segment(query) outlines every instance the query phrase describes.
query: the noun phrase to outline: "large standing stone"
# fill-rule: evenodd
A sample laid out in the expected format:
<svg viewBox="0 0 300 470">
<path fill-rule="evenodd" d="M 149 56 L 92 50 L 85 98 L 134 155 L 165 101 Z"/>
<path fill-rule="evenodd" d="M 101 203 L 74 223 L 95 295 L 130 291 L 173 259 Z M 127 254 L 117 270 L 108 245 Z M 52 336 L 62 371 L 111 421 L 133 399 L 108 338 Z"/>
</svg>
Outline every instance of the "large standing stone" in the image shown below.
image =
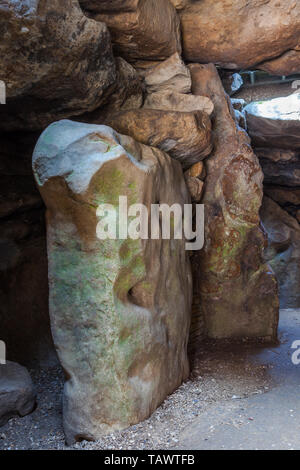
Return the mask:
<svg viewBox="0 0 300 470">
<path fill-rule="evenodd" d="M 92 17 L 99 21 L 106 23 L 111 33 L 113 45 L 117 53 L 130 62 L 134 62 L 137 60 L 153 61 L 166 59 L 176 52 L 181 52 L 180 20 L 175 9 L 169 0 L 139 0 L 136 11 L 130 12 L 115 11 L 98 14 L 93 14 Z"/>
<path fill-rule="evenodd" d="M 277 204 L 268 197 L 264 197 L 261 215 L 264 226 L 268 234 L 268 247 L 265 254 L 266 259 L 273 268 L 279 283 L 280 301 L 282 308 L 300 308 L 300 302 L 300 226 L 296 219 L 290 215 Z"/>
<path fill-rule="evenodd" d="M 0 364 L 0 426 L 2 426 L 13 416 L 18 415 L 22 417 L 32 412 L 35 405 L 35 393 L 32 381 L 27 370 L 19 364 L 7 361 L 6 364 Z"/>
<path fill-rule="evenodd" d="M 40 137 L 33 156 L 33 167 L 37 183 L 47 208 L 48 246 L 50 297 L 50 313 L 55 344 L 67 378 L 64 391 L 64 423 L 66 438 L 69 443 L 83 438 L 93 440 L 106 433 L 129 426 L 147 418 L 166 397 L 175 390 L 188 375 L 187 345 L 190 323 L 191 293 L 191 273 L 184 240 L 99 240 L 96 235 L 98 220 L 96 213 L 99 204 L 111 204 L 118 210 L 119 196 L 128 196 L 128 204 L 143 203 L 149 208 L 152 203 L 181 204 L 188 203 L 189 199 L 180 164 L 158 149 L 139 144 L 129 137 L 119 135 L 108 127 L 61 121 L 50 126 Z"/>
<path fill-rule="evenodd" d="M 40 129 L 59 118 L 77 115 L 95 109 L 103 103 L 116 79 L 115 64 L 113 56 L 109 32 L 105 24 L 93 21 L 85 16 L 80 8 L 77 0 L 32 0 L 24 2 L 6 0 L 0 7 L 0 28 L 2 38 L 0 48 L 0 79 L 6 83 L 7 104 L 0 106 L 0 127 L 7 129 Z"/>
<path fill-rule="evenodd" d="M 274 147 L 290 149 L 300 149 L 300 93 L 294 93 L 288 96 L 277 98 L 270 100 L 251 103 L 245 107 L 246 118 L 247 118 L 248 131 L 254 145 L 258 147 Z"/>
<path fill-rule="evenodd" d="M 290 0 L 251 0 L 205 0 L 197 1 L 189 0 L 187 6 L 180 12 L 182 25 L 184 57 L 189 61 L 205 63 L 212 62 L 228 69 L 243 69 L 266 63 L 266 61 L 279 58 L 288 51 L 299 50 L 300 20 L 300 2 Z M 287 75 L 295 72 L 294 59 L 285 63 L 280 61 L 277 68 L 275 62 L 271 71 Z"/>
<path fill-rule="evenodd" d="M 213 101 L 215 108 L 214 137 L 214 149 L 206 164 L 205 193 L 202 201 L 205 205 L 205 244 L 203 250 L 193 256 L 194 290 L 196 297 L 193 302 L 199 307 L 194 313 L 193 327 L 191 335 L 192 347 L 197 347 L 197 338 L 200 334 L 204 316 L 207 336 L 214 338 L 259 338 L 266 341 L 275 340 L 277 330 L 278 308 L 277 284 L 273 273 L 263 260 L 263 252 L 265 241 L 264 233 L 260 227 L 259 211 L 263 197 L 262 185 L 263 175 L 257 159 L 252 150 L 246 133 L 236 125 L 230 101 L 223 88 L 216 69 L 213 65 L 191 65 L 190 69 L 192 74 L 193 93 L 209 96 Z"/>
</svg>

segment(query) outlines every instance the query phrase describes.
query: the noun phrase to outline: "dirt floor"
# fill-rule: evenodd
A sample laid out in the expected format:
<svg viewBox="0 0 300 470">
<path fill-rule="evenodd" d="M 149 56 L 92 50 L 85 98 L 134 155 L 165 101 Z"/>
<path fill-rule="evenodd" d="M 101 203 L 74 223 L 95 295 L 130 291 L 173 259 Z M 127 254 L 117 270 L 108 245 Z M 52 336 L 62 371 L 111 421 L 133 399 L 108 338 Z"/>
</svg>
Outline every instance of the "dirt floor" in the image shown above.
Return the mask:
<svg viewBox="0 0 300 470">
<path fill-rule="evenodd" d="M 281 348 L 289 344 L 288 329 L 293 329 L 293 322 L 300 324 L 300 313 L 288 316 L 282 311 L 282 326 L 280 330 L 281 345 L 270 347 L 211 343 L 204 344 L 190 379 L 171 395 L 149 419 L 124 431 L 114 433 L 94 443 L 84 441 L 75 445 L 73 449 L 159 449 L 186 448 L 186 433 L 190 434 L 189 430 L 196 428 L 206 415 L 210 421 L 216 414 L 216 407 L 225 406 L 226 412 L 234 416 L 234 407 L 244 400 L 260 398 L 279 386 L 277 379 L 272 373 L 274 366 L 274 358 L 280 364 Z M 31 370 L 31 374 L 37 390 L 37 409 L 30 415 L 23 418 L 12 418 L 4 427 L 0 428 L 0 449 L 72 449 L 65 446 L 62 424 L 61 398 L 63 386 L 63 375 L 61 369 L 56 367 L 41 371 Z M 260 354 L 267 352 L 266 360 L 261 359 Z M 295 367 L 300 377 L 300 366 Z M 198 448 L 197 443 L 193 442 L 194 448 Z"/>
<path fill-rule="evenodd" d="M 237 98 L 245 100 L 247 104 L 253 101 L 262 101 L 278 97 L 288 96 L 296 91 L 292 87 L 292 82 L 289 83 L 276 84 L 266 85 L 253 85 L 255 86 L 244 87 L 232 96 L 232 98 Z"/>
</svg>

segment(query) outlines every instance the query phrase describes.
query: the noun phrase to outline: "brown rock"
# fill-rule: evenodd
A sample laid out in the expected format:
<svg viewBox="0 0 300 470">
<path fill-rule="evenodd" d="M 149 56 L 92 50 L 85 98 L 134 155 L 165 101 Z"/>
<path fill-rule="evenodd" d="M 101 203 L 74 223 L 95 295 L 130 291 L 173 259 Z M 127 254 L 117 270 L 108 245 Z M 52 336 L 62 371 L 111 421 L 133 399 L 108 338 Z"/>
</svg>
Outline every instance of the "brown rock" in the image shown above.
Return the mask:
<svg viewBox="0 0 300 470">
<path fill-rule="evenodd" d="M 265 253 L 266 260 L 270 263 L 275 273 L 279 283 L 280 299 L 281 308 L 300 308 L 300 293 L 299 289 L 300 281 L 300 227 L 296 220 L 291 216 L 277 204 L 268 197 L 264 197 L 263 205 L 261 211 L 261 215 L 264 226 L 268 234 L 268 247 Z"/>
<path fill-rule="evenodd" d="M 274 75 L 284 75 L 288 74 L 289 75 L 296 74 L 300 73 L 300 50 L 289 50 L 276 59 L 265 62 L 259 65 L 260 69 Z"/>
<path fill-rule="evenodd" d="M 127 12 L 136 11 L 140 0 L 78 0 L 82 8 L 94 12 Z"/>
<path fill-rule="evenodd" d="M 294 93 L 288 96 L 276 98 L 270 100 L 251 103 L 245 107 L 245 110 L 249 134 L 253 144 L 258 147 L 274 147 L 292 149 L 300 149 L 300 93 Z"/>
<path fill-rule="evenodd" d="M 215 105 L 214 142 L 214 149 L 206 164 L 207 175 L 205 181 L 205 191 L 202 202 L 205 206 L 205 244 L 203 250 L 192 256 L 194 280 L 194 291 L 199 293 L 201 302 L 195 314 L 197 321 L 193 324 L 196 332 L 205 318 L 205 330 L 210 338 L 260 338 L 268 342 L 276 338 L 278 315 L 278 301 L 276 280 L 270 269 L 263 261 L 263 251 L 266 237 L 260 227 L 259 211 L 263 195 L 262 186 L 263 175 L 257 160 L 250 146 L 247 134 L 237 127 L 230 101 L 223 88 L 216 69 L 213 65 L 190 65 L 194 93 L 211 97 Z M 195 341 L 199 335 L 191 331 L 191 342 Z M 190 349 L 197 348 L 196 344 L 190 344 Z"/>
<path fill-rule="evenodd" d="M 264 173 L 264 183 L 269 184 L 293 187 L 296 187 L 300 185 L 300 156 L 299 152 L 285 149 L 267 148 L 256 148 L 255 152 L 258 157 Z"/>
<path fill-rule="evenodd" d="M 192 201 L 195 202 L 200 202 L 202 196 L 204 184 L 201 180 L 195 177 L 187 176 L 185 176 L 185 180 L 191 196 Z"/>
<path fill-rule="evenodd" d="M 50 295 L 50 312 L 53 333 L 59 356 L 67 377 L 64 389 L 64 427 L 68 444 L 81 439 L 93 440 L 114 430 L 122 429 L 146 419 L 166 397 L 176 389 L 190 374 L 186 348 L 190 324 L 191 294 L 191 273 L 184 240 L 99 239 L 97 235 L 99 220 L 98 209 L 100 204 L 110 204 L 119 211 L 119 196 L 128 196 L 128 206 L 142 202 L 149 211 L 151 203 L 184 204 L 190 201 L 180 165 L 160 150 L 139 144 L 129 137 L 118 134 L 106 126 L 99 126 L 67 121 L 61 121 L 51 125 L 40 137 L 33 156 L 33 166 L 37 183 L 47 207 L 47 227 Z"/>
<path fill-rule="evenodd" d="M 0 27 L 3 36 L 0 48 L 0 79 L 6 83 L 7 97 L 7 104 L 0 106 L 0 127 L 7 129 L 40 129 L 58 118 L 80 114 L 94 109 L 101 105 L 115 81 L 115 67 L 109 33 L 105 24 L 91 21 L 82 13 L 77 0 L 53 1 L 42 0 L 22 3 L 8 0 L 0 5 Z"/>
<path fill-rule="evenodd" d="M 144 109 L 123 112 L 107 120 L 107 124 L 119 132 L 133 137 L 137 141 L 152 146 L 156 147 L 167 152 L 173 158 L 177 160 L 182 164 L 183 168 L 188 168 L 196 162 L 203 159 L 209 155 L 212 149 L 211 138 L 211 122 L 207 114 L 199 111 L 194 113 L 182 113 L 167 111 Z"/>
<path fill-rule="evenodd" d="M 152 93 L 148 95 L 146 99 L 144 104 L 144 108 L 149 109 L 156 109 L 164 111 L 192 112 L 197 111 L 203 111 L 209 115 L 213 114 L 214 106 L 212 100 L 205 96 L 196 96 L 192 94 L 185 94 L 174 92 L 160 92 L 158 93 Z"/>
<path fill-rule="evenodd" d="M 205 174 L 205 169 L 203 161 L 200 161 L 191 166 L 192 167 L 185 172 L 185 176 L 189 177 L 193 177 L 201 179 L 203 179 L 203 178 Z"/>
<path fill-rule="evenodd" d="M 175 91 L 179 93 L 191 93 L 191 78 L 189 69 L 186 67 L 178 53 L 174 53 L 171 57 L 164 61 L 159 63 L 152 68 L 148 69 L 144 75 L 145 82 L 148 94 L 162 91 L 164 92 Z"/>
<path fill-rule="evenodd" d="M 103 124 L 109 117 L 121 111 L 141 108 L 143 104 L 145 91 L 145 87 L 141 79 L 135 69 L 122 58 L 116 58 L 117 77 L 116 81 L 118 85 L 109 97 L 106 103 L 92 112 L 81 115 L 78 119 L 86 122 Z"/>
<path fill-rule="evenodd" d="M 300 23 L 300 3 L 295 0 L 268 0 L 255 0 L 250 2 L 246 0 L 203 0 L 195 2 L 190 0 L 185 9 L 180 13 L 182 25 L 184 56 L 187 61 L 206 63 L 212 62 L 228 69 L 245 69 L 272 59 L 276 59 L 286 52 L 299 47 Z M 290 63 L 288 61 L 286 69 L 281 68 L 281 72 L 287 75 L 291 73 Z"/>
<path fill-rule="evenodd" d="M 169 0 L 140 0 L 136 11 L 127 13 L 119 12 L 115 12 L 104 14 L 98 14 L 93 16 L 94 19 L 106 23 L 111 33 L 113 45 L 116 52 L 130 62 L 138 60 L 165 60 L 176 52 L 181 53 L 180 21 L 175 9 Z"/>
<path fill-rule="evenodd" d="M 187 6 L 189 0 L 170 0 L 171 2 L 177 10 L 181 10 Z"/>
</svg>

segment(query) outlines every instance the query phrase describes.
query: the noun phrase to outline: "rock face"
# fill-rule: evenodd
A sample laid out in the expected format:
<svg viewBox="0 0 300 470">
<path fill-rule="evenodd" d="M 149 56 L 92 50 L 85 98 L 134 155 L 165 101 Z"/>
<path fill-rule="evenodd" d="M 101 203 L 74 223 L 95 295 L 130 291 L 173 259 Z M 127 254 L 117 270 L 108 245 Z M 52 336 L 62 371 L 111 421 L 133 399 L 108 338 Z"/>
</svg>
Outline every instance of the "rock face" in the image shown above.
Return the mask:
<svg viewBox="0 0 300 470">
<path fill-rule="evenodd" d="M 211 135 L 211 121 L 207 114 L 200 111 L 193 113 L 181 113 L 146 109 L 123 112 L 108 120 L 108 124 L 117 131 L 123 134 L 129 135 L 139 142 L 156 147 L 167 152 L 173 158 L 179 161 L 185 169 L 208 156 L 212 150 Z"/>
<path fill-rule="evenodd" d="M 18 415 L 22 417 L 32 412 L 35 405 L 35 393 L 32 381 L 29 374 L 25 368 L 16 363 L 8 362 L 5 364 L 0 364 L 0 426 L 3 426 L 13 416 Z"/>
<path fill-rule="evenodd" d="M 300 149 L 300 93 L 295 93 L 288 96 L 261 102 L 253 102 L 246 106 L 245 110 L 249 134 L 252 140 L 252 144 L 257 147 L 274 147 L 290 149 Z"/>
<path fill-rule="evenodd" d="M 169 92 L 162 92 L 152 93 L 147 96 L 144 105 L 144 109 L 155 109 L 165 111 L 190 112 L 198 111 L 202 111 L 208 114 L 209 116 L 213 113 L 214 107 L 212 100 L 205 96 L 196 96 L 192 94 L 185 94 L 171 91 Z"/>
<path fill-rule="evenodd" d="M 261 212 L 262 221 L 268 233 L 269 243 L 268 248 L 265 253 L 266 259 L 272 267 L 279 282 L 281 308 L 299 308 L 300 304 L 300 292 L 299 288 L 300 284 L 300 226 L 297 221 L 270 198 L 265 196 Z"/>
<path fill-rule="evenodd" d="M 288 51 L 280 56 L 276 59 L 264 62 L 263 64 L 260 64 L 259 68 L 269 73 L 275 75 L 287 75 L 298 74 L 300 70 L 300 49 L 298 45 L 298 50 L 292 50 Z"/>
<path fill-rule="evenodd" d="M 175 9 L 169 0 L 140 0 L 135 11 L 131 12 L 114 11 L 100 14 L 93 14 L 92 17 L 98 21 L 103 22 L 107 25 L 111 33 L 114 49 L 118 54 L 130 62 L 134 62 L 140 60 L 150 61 L 165 60 L 173 54 L 181 51 L 180 21 Z"/>
<path fill-rule="evenodd" d="M 295 187 L 300 186 L 300 152 L 293 150 L 270 148 L 256 148 L 255 152 L 258 157 L 264 173 L 264 183 L 282 186 Z"/>
<path fill-rule="evenodd" d="M 64 426 L 68 444 L 84 438 L 91 440 L 117 429 L 121 429 L 147 418 L 169 393 L 175 390 L 188 375 L 187 345 L 190 323 L 191 293 L 191 273 L 184 240 L 99 239 L 96 234 L 99 221 L 98 204 L 109 204 L 118 209 L 120 195 L 128 197 L 128 204 L 144 203 L 148 209 L 151 203 L 188 203 L 189 199 L 180 164 L 159 150 L 136 143 L 132 138 L 117 134 L 109 127 L 62 121 L 50 126 L 41 136 L 34 152 L 33 167 L 37 183 L 47 208 L 49 274 L 50 294 L 50 313 L 55 344 L 67 377 L 64 392 Z"/>
<path fill-rule="evenodd" d="M 295 51 L 299 50 L 300 20 L 300 4 L 296 1 L 284 0 L 280 2 L 276 0 L 255 0 L 250 2 L 246 0 L 205 0 L 197 1 L 189 0 L 188 5 L 180 12 L 182 27 L 184 56 L 187 61 L 206 63 L 212 62 L 228 69 L 243 69 L 255 66 L 264 66 L 267 60 L 267 66 L 272 65 L 272 72 L 287 75 L 295 72 Z M 284 54 L 292 55 L 291 60 L 281 59 Z M 278 63 L 271 61 L 278 58 Z"/>
<path fill-rule="evenodd" d="M 4 38 L 0 47 L 0 79 L 6 83 L 7 97 L 7 105 L 0 107 L 0 127 L 5 130 L 18 129 L 41 129 L 58 118 L 81 114 L 94 109 L 101 105 L 111 90 L 116 78 L 115 64 L 112 52 L 110 36 L 105 24 L 90 20 L 82 13 L 77 0 L 58 1 L 34 0 L 25 3 L 7 0 L 0 7 L 0 28 Z"/>
<path fill-rule="evenodd" d="M 139 0 L 79 0 L 80 5 L 85 9 L 95 12 L 125 12 L 136 11 L 138 6 Z"/>
<path fill-rule="evenodd" d="M 202 201 L 205 205 L 205 245 L 203 250 L 193 256 L 193 269 L 195 298 L 193 303 L 199 307 L 194 309 L 190 349 L 196 348 L 203 323 L 204 315 L 207 335 L 212 338 L 260 338 L 267 341 L 274 340 L 276 336 L 278 317 L 278 301 L 276 280 L 271 270 L 263 261 L 263 251 L 265 243 L 265 235 L 260 226 L 259 210 L 262 202 L 262 185 L 263 175 L 257 160 L 250 146 L 247 134 L 237 127 L 230 101 L 224 91 L 214 65 L 190 65 L 193 84 L 192 93 L 210 97 L 213 101 L 215 108 L 214 137 L 214 149 L 206 164 L 207 176 L 205 182 L 205 191 Z"/>
</svg>

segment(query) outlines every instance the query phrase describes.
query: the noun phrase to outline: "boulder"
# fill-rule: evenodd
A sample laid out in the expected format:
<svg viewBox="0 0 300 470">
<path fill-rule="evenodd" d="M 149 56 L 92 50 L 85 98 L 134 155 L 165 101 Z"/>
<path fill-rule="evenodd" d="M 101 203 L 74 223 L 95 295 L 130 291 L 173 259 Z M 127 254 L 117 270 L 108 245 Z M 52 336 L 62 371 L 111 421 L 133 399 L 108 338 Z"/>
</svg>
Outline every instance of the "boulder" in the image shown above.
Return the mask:
<svg viewBox="0 0 300 470">
<path fill-rule="evenodd" d="M 190 267 L 184 240 L 152 240 L 115 237 L 104 239 L 99 238 L 100 205 L 109 204 L 119 212 L 119 196 L 126 196 L 128 205 L 142 203 L 149 209 L 151 204 L 164 203 L 171 205 L 176 202 L 182 207 L 189 199 L 180 164 L 160 150 L 137 143 L 131 138 L 118 134 L 108 127 L 67 121 L 61 121 L 51 125 L 40 137 L 33 155 L 33 169 L 39 189 L 47 207 L 47 227 L 50 295 L 50 313 L 55 344 L 67 378 L 64 390 L 63 410 L 65 434 L 68 443 L 83 439 L 94 440 L 107 433 L 127 427 L 148 418 L 158 405 L 188 377 L 187 343 L 190 325 L 191 293 L 192 286 Z"/>
<path fill-rule="evenodd" d="M 290 214 L 297 219 L 297 213 L 300 208 L 300 188 L 292 188 L 281 186 L 265 185 L 264 190 L 264 194 L 276 202 L 284 209 Z"/>
<path fill-rule="evenodd" d="M 300 227 L 298 222 L 277 204 L 268 197 L 264 197 L 263 205 L 261 211 L 261 215 L 264 226 L 268 234 L 268 247 L 265 253 L 265 257 L 272 267 L 275 273 L 279 283 L 280 299 L 281 308 L 300 308 L 300 292 L 299 288 L 300 282 Z"/>
<path fill-rule="evenodd" d="M 118 114 L 107 121 L 107 124 L 120 133 L 128 135 L 132 137 L 137 141 L 148 145 L 156 147 L 166 152 L 173 158 L 179 161 L 184 169 L 188 168 L 198 161 L 203 159 L 209 155 L 212 149 L 211 136 L 211 122 L 209 117 L 206 113 L 199 111 L 192 113 L 182 113 L 176 112 L 145 109 L 122 112 Z"/>
<path fill-rule="evenodd" d="M 162 60 L 166 59 L 176 52 L 181 53 L 181 45 L 180 22 L 176 10 L 169 0 L 139 0 L 136 11 L 130 12 L 115 11 L 97 14 L 92 14 L 91 17 L 98 21 L 103 22 L 107 25 L 111 33 L 112 40 L 116 53 L 130 62 L 134 62 L 138 60 L 150 61 Z"/>
<path fill-rule="evenodd" d="M 284 54 L 299 47 L 300 23 L 300 5 L 298 1 L 283 0 L 279 2 L 275 0 L 257 0 L 249 2 L 248 0 L 206 0 L 196 1 L 190 0 L 185 8 L 179 12 L 181 17 L 183 41 L 184 56 L 187 61 L 204 63 L 212 62 L 228 69 L 247 69 L 254 66 L 260 67 L 267 61 L 279 58 Z M 280 62 L 280 74 L 288 75 L 294 71 L 294 63 L 287 62 L 284 68 Z"/>
<path fill-rule="evenodd" d="M 259 68 L 273 75 L 289 75 L 296 74 L 300 73 L 300 49 L 298 50 L 290 50 L 286 52 L 277 58 L 272 60 L 267 61 L 261 64 L 260 64 Z"/>
<path fill-rule="evenodd" d="M 258 157 L 264 173 L 264 183 L 268 184 L 292 187 L 300 186 L 300 153 L 296 151 L 284 149 L 269 148 L 256 148 L 255 152 Z"/>
<path fill-rule="evenodd" d="M 300 93 L 294 93 L 288 96 L 276 98 L 270 100 L 250 103 L 245 108 L 248 130 L 253 145 L 259 147 L 274 147 L 290 149 L 300 149 Z"/>
<path fill-rule="evenodd" d="M 136 11 L 138 7 L 139 0 L 78 0 L 82 8 L 94 12 L 129 12 Z"/>
<path fill-rule="evenodd" d="M 215 108 L 214 135 L 214 148 L 210 158 L 206 160 L 206 169 L 205 190 L 202 202 L 205 206 L 205 248 L 192 256 L 195 295 L 191 335 L 190 350 L 197 349 L 197 342 L 202 330 L 211 338 L 227 338 L 236 339 L 249 338 L 266 341 L 276 340 L 278 317 L 278 303 L 277 284 L 273 273 L 263 259 L 263 252 L 265 244 L 265 235 L 260 226 L 259 210 L 261 205 L 263 193 L 262 185 L 263 175 L 257 159 L 251 148 L 249 138 L 243 130 L 237 127 L 230 101 L 223 88 L 216 69 L 213 65 L 198 65 L 194 64 L 190 66 L 192 76 L 192 92 L 196 95 L 204 95 L 212 98 Z"/>
<path fill-rule="evenodd" d="M 222 71 L 221 75 L 222 83 L 227 94 L 228 92 L 229 96 L 233 96 L 236 92 L 240 90 L 244 83 L 242 76 L 238 73 L 234 73 L 226 71 Z"/>
<path fill-rule="evenodd" d="M 91 123 L 99 123 L 103 124 L 110 116 L 122 111 L 141 108 L 143 104 L 145 91 L 145 87 L 141 78 L 133 67 L 122 58 L 116 58 L 117 80 L 118 85 L 111 94 L 105 103 L 94 111 L 89 113 L 85 113 L 76 119 Z"/>
<path fill-rule="evenodd" d="M 203 111 L 210 116 L 212 115 L 214 108 L 212 100 L 205 96 L 196 96 L 192 94 L 184 94 L 173 91 L 171 92 L 162 92 L 152 93 L 147 96 L 144 105 L 144 109 L 155 109 L 165 111 L 190 112 L 199 111 Z"/>
<path fill-rule="evenodd" d="M 189 69 L 183 62 L 178 53 L 174 53 L 171 57 L 164 61 L 159 63 L 146 71 L 144 74 L 144 78 L 147 91 L 148 94 L 162 91 L 163 92 L 174 91 L 180 93 L 191 93 L 191 77 Z"/>
<path fill-rule="evenodd" d="M 35 392 L 31 378 L 26 368 L 14 362 L 7 361 L 6 364 L 0 364 L 0 426 L 3 426 L 11 418 L 17 415 L 22 417 L 32 412 L 35 405 Z"/>
<path fill-rule="evenodd" d="M 82 13 L 77 0 L 58 1 L 34 0 L 22 3 L 8 0 L 0 5 L 0 27 L 3 37 L 0 48 L 0 80 L 5 81 L 7 94 L 7 104 L 0 107 L 0 128 L 8 130 L 21 129 L 40 129 L 58 118 L 81 114 L 95 109 L 103 103 L 116 79 L 116 73 L 109 32 L 105 24 L 90 20 Z"/>
</svg>

